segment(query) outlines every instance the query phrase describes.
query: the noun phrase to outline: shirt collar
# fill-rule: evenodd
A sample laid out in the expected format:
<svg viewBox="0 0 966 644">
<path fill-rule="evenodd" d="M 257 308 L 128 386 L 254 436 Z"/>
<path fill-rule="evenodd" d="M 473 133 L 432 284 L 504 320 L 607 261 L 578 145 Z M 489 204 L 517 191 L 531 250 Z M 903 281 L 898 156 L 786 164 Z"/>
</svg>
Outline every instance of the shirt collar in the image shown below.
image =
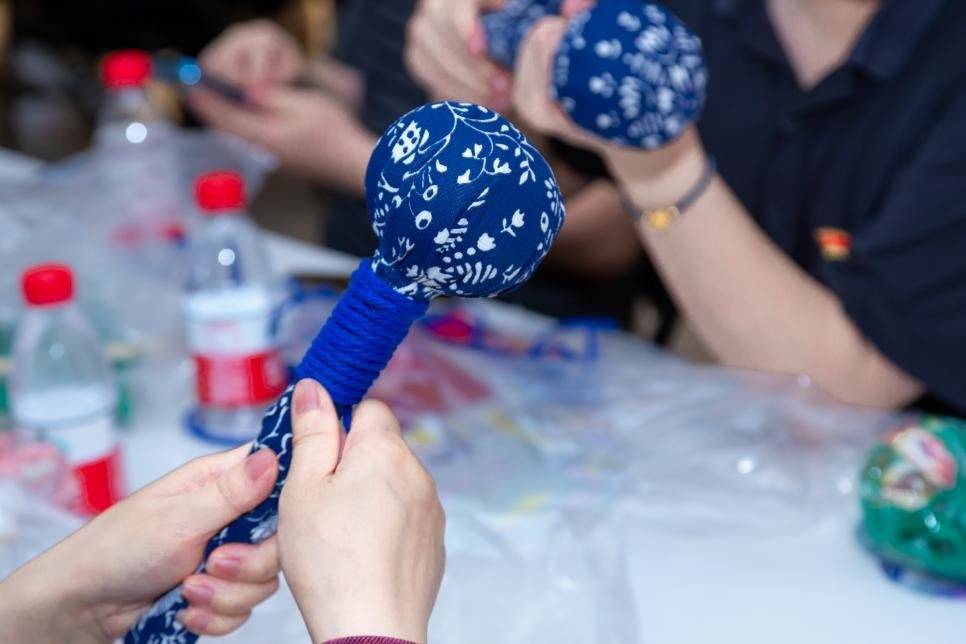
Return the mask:
<svg viewBox="0 0 966 644">
<path fill-rule="evenodd" d="M 861 36 L 850 57 L 850 62 L 858 68 L 881 80 L 889 79 L 899 72 L 910 59 L 915 49 L 949 0 L 885 0 L 881 8 Z"/>
<path fill-rule="evenodd" d="M 884 0 L 881 7 L 859 39 L 846 64 L 865 71 L 873 77 L 884 80 L 892 77 L 907 63 L 922 38 L 949 0 Z M 777 63 L 785 62 L 785 56 L 772 28 L 765 6 L 765 0 L 711 0 L 713 12 L 718 16 L 735 23 L 743 42 L 753 50 Z"/>
</svg>

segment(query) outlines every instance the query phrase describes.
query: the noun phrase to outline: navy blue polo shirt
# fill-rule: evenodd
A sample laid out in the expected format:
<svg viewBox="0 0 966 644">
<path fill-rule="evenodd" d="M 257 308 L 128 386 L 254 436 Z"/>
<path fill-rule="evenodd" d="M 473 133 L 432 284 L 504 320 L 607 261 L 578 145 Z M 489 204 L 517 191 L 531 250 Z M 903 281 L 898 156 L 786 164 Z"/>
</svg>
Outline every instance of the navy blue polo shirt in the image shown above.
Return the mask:
<svg viewBox="0 0 966 644">
<path fill-rule="evenodd" d="M 767 15 L 763 0 L 671 0 L 667 4 L 702 36 L 710 71 L 709 103 L 699 127 L 706 149 L 717 158 L 720 173 L 767 234 L 803 268 L 831 289 L 865 337 L 902 369 L 924 382 L 931 396 L 951 410 L 966 414 L 966 3 L 961 0 L 885 0 L 844 64 L 808 92 L 800 89 Z"/>
</svg>

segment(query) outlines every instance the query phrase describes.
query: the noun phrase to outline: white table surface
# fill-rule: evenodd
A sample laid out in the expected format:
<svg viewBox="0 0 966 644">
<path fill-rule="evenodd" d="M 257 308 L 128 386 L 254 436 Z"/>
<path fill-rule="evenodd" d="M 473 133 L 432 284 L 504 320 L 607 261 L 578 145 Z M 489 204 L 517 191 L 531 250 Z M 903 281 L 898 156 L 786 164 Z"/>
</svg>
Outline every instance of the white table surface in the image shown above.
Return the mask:
<svg viewBox="0 0 966 644">
<path fill-rule="evenodd" d="M 856 644 L 952 644 L 966 641 L 966 602 L 923 596 L 888 582 L 855 542 L 853 522 L 828 524 L 793 537 L 768 539 L 751 536 L 704 538 L 682 535 L 640 536 L 651 532 L 628 525 L 629 577 L 634 588 L 641 642 L 667 644 L 713 642 L 720 644 L 829 643 Z M 182 417 L 189 393 L 184 391 L 183 405 L 169 405 L 141 418 L 124 439 L 128 485 L 139 487 L 191 458 L 213 451 L 212 446 L 197 440 L 182 430 Z M 357 263 L 352 258 L 273 235 L 269 250 L 282 271 L 317 271 L 328 275 L 347 274 Z M 287 621 L 289 627 L 275 634 L 275 642 L 308 642 L 301 632 L 291 625 L 292 611 L 291 598 L 284 592 L 253 616 L 252 624 L 231 638 L 232 642 L 259 642 L 260 633 L 275 620 Z M 498 625 L 494 625 L 493 641 L 500 641 Z"/>
<path fill-rule="evenodd" d="M 628 577 L 633 587 L 641 643 L 669 644 L 949 644 L 966 642 L 966 602 L 923 596 L 886 581 L 873 561 L 861 551 L 854 537 L 854 523 L 845 520 L 777 539 L 750 536 L 702 537 L 656 533 L 643 525 L 627 525 L 625 546 L 629 553 Z M 184 431 L 183 417 L 190 400 L 189 378 L 173 378 L 170 398 L 139 413 L 135 425 L 124 433 L 125 465 L 128 488 L 137 489 L 190 459 L 216 450 Z M 285 589 L 256 611 L 248 626 L 223 641 L 242 644 L 310 642 L 297 619 L 292 600 Z M 275 235 L 269 235 L 269 252 L 274 263 L 283 272 L 316 273 L 328 276 L 348 275 L 358 262 L 354 258 Z M 39 163 L 16 154 L 0 150 L 0 180 L 17 180 L 34 172 Z M 492 625 L 492 642 L 507 642 L 500 635 L 499 624 Z M 553 644 L 584 644 L 579 639 L 555 640 Z M 457 640 L 437 644 L 463 644 Z M 446 583 L 459 584 L 459 579 L 450 579 Z"/>
</svg>

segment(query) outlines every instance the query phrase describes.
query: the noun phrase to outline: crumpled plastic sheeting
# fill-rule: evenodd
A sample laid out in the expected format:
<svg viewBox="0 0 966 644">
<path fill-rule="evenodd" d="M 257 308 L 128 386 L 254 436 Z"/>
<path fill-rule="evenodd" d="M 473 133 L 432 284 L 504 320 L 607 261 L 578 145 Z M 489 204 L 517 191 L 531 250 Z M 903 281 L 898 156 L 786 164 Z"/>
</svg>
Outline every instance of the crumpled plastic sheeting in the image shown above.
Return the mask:
<svg viewBox="0 0 966 644">
<path fill-rule="evenodd" d="M 24 266 L 45 261 L 63 261 L 71 264 L 77 274 L 78 296 L 84 306 L 94 311 L 108 311 L 94 320 L 95 324 L 116 327 L 101 330 L 106 337 L 137 343 L 162 354 L 177 340 L 180 292 L 183 285 L 186 246 L 184 240 L 198 219 L 192 204 L 194 177 L 204 171 L 226 168 L 243 172 L 251 195 L 257 191 L 266 174 L 276 165 L 275 158 L 236 138 L 215 133 L 171 128 L 168 136 L 156 145 L 146 163 L 138 166 L 148 177 L 132 175 L 129 160 L 97 147 L 59 162 L 46 165 L 27 176 L 0 179 L 0 308 L 0 319 L 12 320 L 20 301 L 18 280 Z"/>
</svg>

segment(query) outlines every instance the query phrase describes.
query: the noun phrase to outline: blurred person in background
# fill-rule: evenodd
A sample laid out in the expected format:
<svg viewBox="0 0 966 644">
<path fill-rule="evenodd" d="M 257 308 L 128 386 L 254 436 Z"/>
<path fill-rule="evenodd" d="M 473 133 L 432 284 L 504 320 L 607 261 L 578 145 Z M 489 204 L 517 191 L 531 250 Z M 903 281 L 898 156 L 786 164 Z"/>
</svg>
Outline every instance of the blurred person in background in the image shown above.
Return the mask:
<svg viewBox="0 0 966 644">
<path fill-rule="evenodd" d="M 810 376 L 822 387 L 846 402 L 891 408 L 913 405 L 934 411 L 966 414 L 966 173 L 966 52 L 960 35 L 966 30 L 966 4 L 952 0 L 766 0 L 678 0 L 665 3 L 702 37 L 710 73 L 709 97 L 703 119 L 668 147 L 650 153 L 618 149 L 575 129 L 548 97 L 550 63 L 565 28 L 565 18 L 546 19 L 530 37 L 519 58 L 514 80 L 514 107 L 522 120 L 538 130 L 600 153 L 639 217 L 645 210 L 667 208 L 695 189 L 701 194 L 691 208 L 662 233 L 639 218 L 638 236 L 679 307 L 719 361 L 727 365 Z M 409 46 L 415 74 L 442 94 L 455 91 L 451 80 L 431 62 L 477 60 L 480 54 L 469 41 L 488 0 L 422 0 Z M 462 74 L 458 83 L 482 89 L 492 83 L 492 71 L 480 68 L 480 74 Z M 589 3 L 570 1 L 569 13 Z"/>
<path fill-rule="evenodd" d="M 4 44 L 5 140 L 8 145 L 43 159 L 56 159 L 86 147 L 101 91 L 97 71 L 99 58 L 107 51 L 132 48 L 151 50 L 171 49 L 195 56 L 204 45 L 231 24 L 263 16 L 284 18 L 299 11 L 297 0 L 120 0 L 89 2 L 65 0 L 5 0 L 0 6 L 7 33 Z"/>
<path fill-rule="evenodd" d="M 202 68 L 246 89 L 250 106 L 238 106 L 201 90 L 195 92 L 190 103 L 197 115 L 212 126 L 239 135 L 276 153 L 287 167 L 299 170 L 331 191 L 324 239 L 327 246 L 358 256 L 369 256 L 376 246 L 364 200 L 364 177 L 368 159 L 378 135 L 401 115 L 427 101 L 423 87 L 412 79 L 404 61 L 407 27 L 416 5 L 415 0 L 348 0 L 339 6 L 338 44 L 331 57 L 307 61 L 291 36 L 272 22 L 262 20 L 231 27 L 201 53 Z M 585 153 L 538 140 L 537 144 L 548 151 L 569 201 L 566 230 L 535 279 L 503 298 L 556 317 L 610 317 L 628 325 L 639 284 L 657 284 L 657 280 L 640 274 L 643 253 L 621 204 L 620 196 L 609 178 L 586 173 L 585 166 L 598 167 L 600 161 Z M 460 65 L 470 64 L 491 75 L 489 84 L 478 88 L 457 82 L 452 92 L 434 98 L 473 101 L 506 113 L 510 103 L 510 75 L 482 58 L 464 61 L 457 57 L 442 66 L 453 66 L 446 76 L 458 79 Z M 655 297 L 667 308 L 670 300 L 660 291 Z M 482 53 L 482 41 L 473 44 Z"/>
<path fill-rule="evenodd" d="M 238 629 L 249 617 L 253 608 L 277 591 L 279 570 L 283 571 L 313 641 L 370 644 L 426 643 L 428 623 L 443 576 L 445 518 L 432 480 L 405 442 L 398 422 L 384 404 L 366 400 L 354 412 L 351 434 L 346 435 L 327 392 L 313 380 L 300 381 L 293 396 L 293 457 L 279 504 L 279 534 L 259 545 L 227 544 L 210 553 L 206 573 L 195 573 L 208 540 L 224 525 L 258 505 L 274 489 L 279 463 L 268 449 L 249 455 L 250 445 L 192 461 L 119 503 L 0 583 L 0 644 L 113 642 L 124 635 L 161 594 L 180 583 L 190 606 L 177 617 L 192 633 L 220 636 Z"/>
</svg>

